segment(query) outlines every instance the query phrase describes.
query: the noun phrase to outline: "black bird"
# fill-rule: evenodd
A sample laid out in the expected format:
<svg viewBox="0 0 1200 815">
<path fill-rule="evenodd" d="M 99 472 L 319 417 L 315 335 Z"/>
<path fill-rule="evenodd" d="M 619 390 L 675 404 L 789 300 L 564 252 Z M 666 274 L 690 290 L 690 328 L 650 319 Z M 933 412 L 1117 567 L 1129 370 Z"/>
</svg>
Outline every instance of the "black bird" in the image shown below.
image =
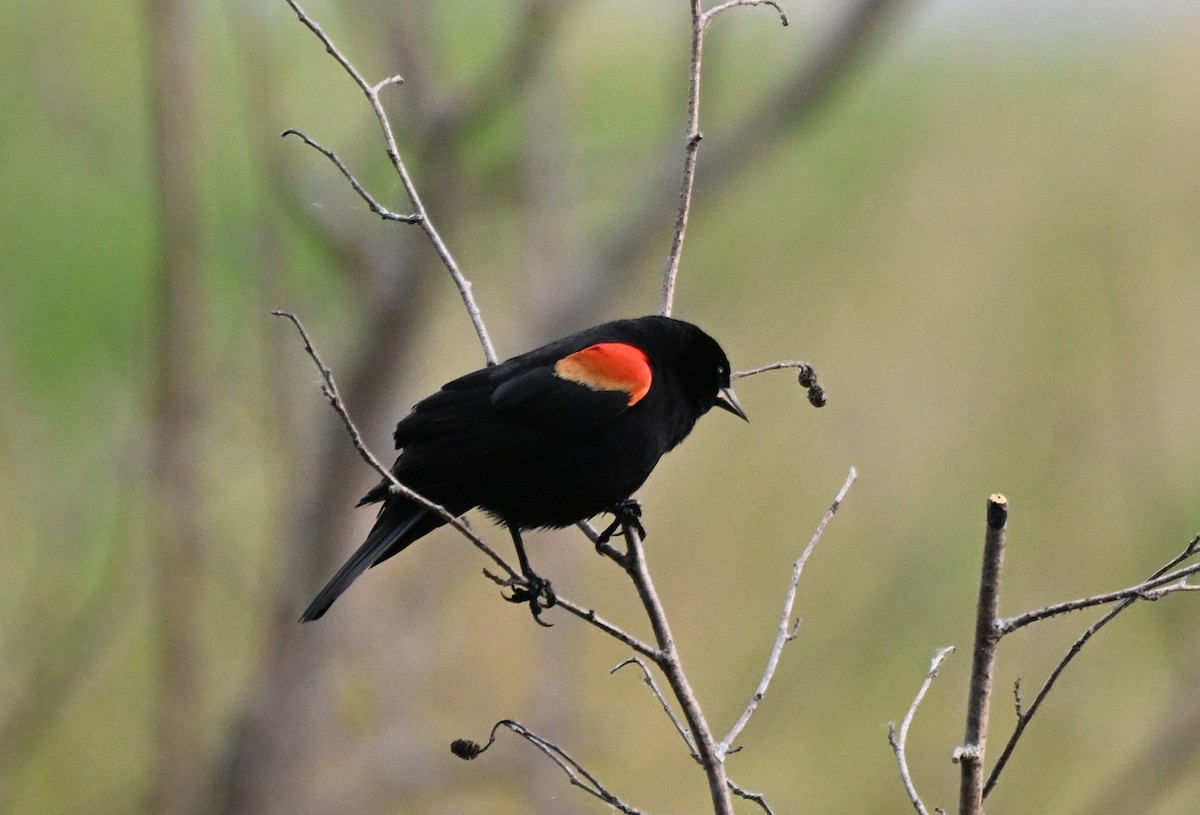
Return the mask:
<svg viewBox="0 0 1200 815">
<path fill-rule="evenodd" d="M 457 516 L 477 506 L 510 528 L 529 589 L 515 589 L 513 601 L 529 601 L 536 617 L 540 595 L 553 605 L 549 584 L 531 571 L 520 540 L 520 530 L 564 527 L 606 511 L 618 511 L 647 478 L 662 456 L 685 439 L 699 418 L 715 405 L 746 419 L 730 385 L 730 363 L 718 343 L 695 325 L 668 317 L 650 316 L 601 324 L 453 380 L 419 403 L 398 423 L 393 438 L 400 453 L 391 471 L 400 482 Z M 377 519 L 365 541 L 313 600 L 300 621 L 318 620 L 357 577 L 445 523 L 440 515 L 391 490 L 385 479 L 362 498 L 358 505 L 382 503 Z"/>
</svg>

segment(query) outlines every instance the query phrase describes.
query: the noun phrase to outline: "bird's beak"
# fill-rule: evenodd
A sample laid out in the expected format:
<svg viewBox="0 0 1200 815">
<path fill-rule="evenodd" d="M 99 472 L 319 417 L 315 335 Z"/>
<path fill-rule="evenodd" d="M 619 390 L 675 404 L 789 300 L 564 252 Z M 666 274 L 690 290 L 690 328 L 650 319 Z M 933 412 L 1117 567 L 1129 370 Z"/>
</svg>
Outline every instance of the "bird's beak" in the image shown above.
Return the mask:
<svg viewBox="0 0 1200 815">
<path fill-rule="evenodd" d="M 716 399 L 715 405 L 739 417 L 748 422 L 749 420 L 747 415 L 731 387 L 727 387 L 720 390 Z"/>
</svg>

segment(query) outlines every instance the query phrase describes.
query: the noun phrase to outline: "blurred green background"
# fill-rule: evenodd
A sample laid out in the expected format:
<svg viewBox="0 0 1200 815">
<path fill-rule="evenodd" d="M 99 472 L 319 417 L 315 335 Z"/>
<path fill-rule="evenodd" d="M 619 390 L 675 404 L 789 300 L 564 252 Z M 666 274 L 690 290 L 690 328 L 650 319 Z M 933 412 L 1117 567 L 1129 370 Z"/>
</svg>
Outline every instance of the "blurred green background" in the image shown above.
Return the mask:
<svg viewBox="0 0 1200 815">
<path fill-rule="evenodd" d="M 349 448 L 296 335 L 268 310 L 292 307 L 305 319 L 379 456 L 390 453 L 389 426 L 424 392 L 483 361 L 460 303 L 418 231 L 372 217 L 324 158 L 277 133 L 295 126 L 339 151 L 388 207 L 406 209 L 365 100 L 282 2 L 167 4 L 8 1 L 0 74 L 0 812 L 604 813 L 608 808 L 574 790 L 528 747 L 510 738 L 471 765 L 446 750 L 509 716 L 563 745 L 624 798 L 653 813 L 704 812 L 705 785 L 639 680 L 607 673 L 624 651 L 562 614 L 543 632 L 478 576 L 482 558 L 451 533 L 438 533 L 363 580 L 317 625 L 292 622 L 371 519 L 348 509 L 374 479 Z M 790 28 L 762 7 L 719 17 L 708 37 L 699 179 L 675 313 L 715 333 L 739 368 L 797 356 L 815 364 L 831 403 L 815 412 L 786 373 L 739 382 L 752 424 L 708 417 L 644 489 L 649 556 L 693 681 L 717 731 L 737 717 L 762 669 L 791 565 L 852 464 L 861 476 L 807 568 L 797 606 L 804 623 L 730 770 L 783 813 L 910 812 L 886 740 L 886 722 L 902 717 L 937 646 L 958 644 L 918 717 L 909 749 L 926 803 L 952 807 L 986 495 L 1002 490 L 1013 505 L 1002 610 L 1009 613 L 1137 582 L 1200 532 L 1200 60 L 1200 15 L 1192 4 L 942 3 L 890 3 L 817 102 L 771 107 L 772 90 L 801 75 L 839 29 L 846 3 L 787 4 Z M 309 7 L 372 82 L 399 71 L 407 83 L 384 94 L 418 187 L 474 288 L 501 356 L 608 317 L 654 311 L 674 211 L 669 186 L 681 158 L 686 71 L 686 3 L 314 2 Z M 1200 612 L 1187 595 L 1128 611 L 1065 674 L 988 803 L 991 813 L 1194 813 L 1200 789 Z M 560 591 L 642 631 L 631 591 L 576 533 L 539 534 L 530 555 Z M 992 756 L 1013 723 L 1007 688 L 1020 676 L 1027 698 L 1091 616 L 1078 615 L 1024 631 L 1001 644 Z M 475 519 L 503 552 L 508 536 Z M 162 258 L 183 257 L 170 286 Z"/>
</svg>

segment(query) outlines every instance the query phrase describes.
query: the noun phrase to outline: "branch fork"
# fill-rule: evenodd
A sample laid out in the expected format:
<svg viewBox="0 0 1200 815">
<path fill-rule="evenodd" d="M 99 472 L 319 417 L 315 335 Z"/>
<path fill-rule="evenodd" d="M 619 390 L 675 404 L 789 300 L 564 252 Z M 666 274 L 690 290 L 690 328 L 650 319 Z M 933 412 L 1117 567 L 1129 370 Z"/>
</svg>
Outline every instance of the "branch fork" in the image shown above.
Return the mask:
<svg viewBox="0 0 1200 815">
<path fill-rule="evenodd" d="M 1101 628 L 1140 599 L 1154 601 L 1177 591 L 1191 591 L 1199 589 L 1187 579 L 1200 571 L 1200 563 L 1180 566 L 1200 554 L 1200 535 L 1193 538 L 1183 550 L 1141 583 L 1129 588 L 1055 604 L 1009 618 L 1000 617 L 998 611 L 1000 581 L 1008 510 L 1007 499 L 997 493 L 989 498 L 968 707 L 966 732 L 962 744 L 953 751 L 952 762 L 961 766 L 959 815 L 982 815 L 984 798 L 993 790 L 1020 739 L 1066 667 Z M 1082 633 L 1059 661 L 1028 706 L 1023 702 L 1020 679 L 1013 684 L 1013 703 L 1017 722 L 990 774 L 984 775 L 991 692 L 997 645 L 1004 636 L 1033 623 L 1081 609 L 1113 603 L 1117 604 Z M 954 649 L 940 650 L 897 735 L 893 724 L 889 724 L 889 740 L 899 764 L 902 782 L 917 813 L 928 815 L 910 775 L 905 754 L 905 740 L 908 727 L 944 656 Z"/>
</svg>

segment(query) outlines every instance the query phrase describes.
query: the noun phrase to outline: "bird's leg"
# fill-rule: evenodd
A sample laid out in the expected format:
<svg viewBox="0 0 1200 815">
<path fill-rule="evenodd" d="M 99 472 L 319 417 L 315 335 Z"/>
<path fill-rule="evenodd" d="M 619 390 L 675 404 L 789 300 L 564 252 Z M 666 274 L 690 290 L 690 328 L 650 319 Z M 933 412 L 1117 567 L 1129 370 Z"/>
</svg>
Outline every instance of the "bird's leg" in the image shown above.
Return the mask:
<svg viewBox="0 0 1200 815">
<path fill-rule="evenodd" d="M 532 569 L 525 551 L 519 528 L 510 524 L 509 528 L 516 550 L 521 570 L 526 586 L 513 586 L 512 594 L 504 599 L 514 603 L 527 603 L 536 623 L 549 628 L 552 624 L 543 622 L 540 617 L 541 612 L 556 605 L 557 599 L 549 581 L 536 574 Z"/>
<path fill-rule="evenodd" d="M 636 530 L 639 536 L 644 540 L 646 536 L 646 532 L 640 520 L 642 512 L 641 503 L 636 499 L 631 497 L 619 502 L 610 510 L 614 516 L 613 522 L 601 532 L 596 541 L 596 548 L 598 553 L 608 556 L 624 568 L 627 563 L 626 555 L 619 554 L 610 544 L 612 537 L 618 532 L 628 527 Z"/>
</svg>

